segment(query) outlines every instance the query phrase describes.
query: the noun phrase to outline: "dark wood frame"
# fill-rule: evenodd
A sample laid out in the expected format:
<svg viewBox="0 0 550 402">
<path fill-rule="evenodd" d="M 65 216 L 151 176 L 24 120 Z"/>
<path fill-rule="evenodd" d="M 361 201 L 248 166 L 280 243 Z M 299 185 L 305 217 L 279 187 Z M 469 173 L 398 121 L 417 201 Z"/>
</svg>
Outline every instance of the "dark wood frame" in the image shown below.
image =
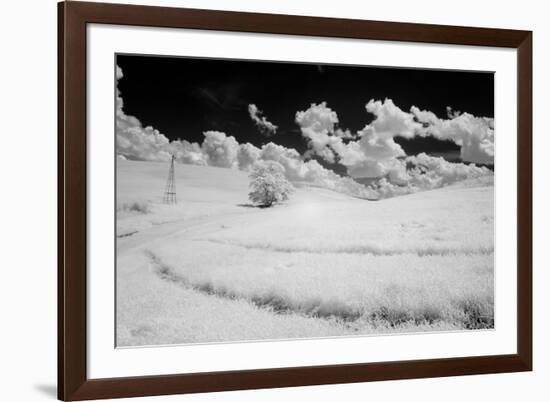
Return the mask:
<svg viewBox="0 0 550 402">
<path fill-rule="evenodd" d="M 58 3 L 58 306 L 58 398 L 62 400 L 77 400 L 297 386 L 507 372 L 532 371 L 532 31 L 524 31 L 340 19 L 142 6 L 71 2 Z M 517 49 L 518 174 L 517 215 L 518 238 L 517 289 L 517 354 L 506 355 L 305 367 L 120 378 L 88 379 L 86 371 L 86 326 L 87 213 L 86 112 L 86 26 L 93 23 L 300 35 L 499 47 Z"/>
</svg>

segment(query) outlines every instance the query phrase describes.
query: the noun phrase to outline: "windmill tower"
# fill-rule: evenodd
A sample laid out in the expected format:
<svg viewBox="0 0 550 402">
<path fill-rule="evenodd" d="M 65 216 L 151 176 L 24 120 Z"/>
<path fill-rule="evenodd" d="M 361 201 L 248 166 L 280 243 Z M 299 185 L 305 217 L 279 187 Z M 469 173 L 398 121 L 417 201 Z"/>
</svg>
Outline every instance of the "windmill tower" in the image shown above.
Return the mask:
<svg viewBox="0 0 550 402">
<path fill-rule="evenodd" d="M 167 180 L 163 198 L 163 202 L 166 204 L 176 204 L 177 202 L 176 196 L 175 173 L 175 155 L 172 155 L 171 161 L 168 178 Z"/>
</svg>

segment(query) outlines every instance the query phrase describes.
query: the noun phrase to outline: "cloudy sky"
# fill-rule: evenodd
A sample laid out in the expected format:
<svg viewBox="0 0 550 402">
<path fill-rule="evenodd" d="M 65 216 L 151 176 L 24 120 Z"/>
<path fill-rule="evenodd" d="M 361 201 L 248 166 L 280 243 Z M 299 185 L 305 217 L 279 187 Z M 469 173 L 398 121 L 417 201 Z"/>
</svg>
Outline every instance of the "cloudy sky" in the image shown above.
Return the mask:
<svg viewBox="0 0 550 402">
<path fill-rule="evenodd" d="M 202 132 L 210 130 L 221 131 L 236 137 L 239 142 L 249 142 L 258 147 L 271 141 L 304 153 L 308 143 L 300 134 L 300 129 L 295 121 L 295 112 L 306 109 L 313 103 L 326 102 L 328 107 L 337 112 L 340 128 L 355 132 L 361 129 L 375 117 L 365 112 L 365 104 L 371 99 L 391 99 L 401 110 L 409 110 L 411 106 L 431 111 L 441 118 L 447 118 L 447 107 L 476 116 L 494 117 L 494 86 L 492 73 L 446 71 L 325 65 L 162 57 L 128 56 L 118 55 L 117 62 L 124 72 L 124 79 L 118 84 L 124 98 L 125 112 L 138 117 L 145 126 L 153 126 L 170 139 L 185 139 L 191 142 L 202 142 Z M 419 137 L 414 141 L 398 138 L 407 155 L 423 151 L 448 152 L 457 156 L 459 148 L 451 142 L 441 142 Z M 269 136 L 268 130 L 258 130 L 259 126 L 250 118 L 249 104 L 263 112 L 266 120 L 277 127 L 276 136 Z"/>
<path fill-rule="evenodd" d="M 440 184 L 481 173 L 474 168 L 492 165 L 494 156 L 494 80 L 491 72 L 469 72 L 290 63 L 118 55 L 116 60 L 117 126 L 117 152 L 123 159 L 164 160 L 171 154 L 176 154 L 180 162 L 246 169 L 258 158 L 276 160 L 285 166 L 288 176 L 303 179 L 312 168 L 326 177 L 325 169 L 340 176 L 356 178 L 386 178 L 395 186 L 419 185 L 429 179 Z M 318 163 L 305 165 L 309 160 Z"/>
</svg>

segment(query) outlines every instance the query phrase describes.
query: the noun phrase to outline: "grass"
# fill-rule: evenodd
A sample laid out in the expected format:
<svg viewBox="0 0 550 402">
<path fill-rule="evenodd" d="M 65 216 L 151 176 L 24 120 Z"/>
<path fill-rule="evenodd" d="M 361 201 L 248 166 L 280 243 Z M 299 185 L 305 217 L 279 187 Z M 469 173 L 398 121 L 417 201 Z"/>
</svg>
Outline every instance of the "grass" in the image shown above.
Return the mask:
<svg viewBox="0 0 550 402">
<path fill-rule="evenodd" d="M 162 194 L 167 172 L 166 164 L 142 163 L 122 163 L 118 171 L 117 194 L 122 202 L 117 212 L 117 344 L 123 346 L 241 341 L 267 339 L 286 339 L 412 332 L 489 329 L 494 327 L 494 248 L 493 189 L 489 183 L 468 183 L 376 202 L 363 201 L 323 189 L 299 188 L 288 202 L 275 208 L 244 208 L 249 181 L 244 173 L 228 169 L 187 166 L 178 167 L 178 205 L 162 205 Z"/>
<path fill-rule="evenodd" d="M 235 295 L 231 297 L 216 292 L 215 288 L 188 286 L 169 278 L 169 267 L 164 266 L 164 277 L 155 271 L 158 267 L 150 265 L 151 255 L 132 254 L 119 259 L 119 265 L 125 271 L 117 273 L 124 277 L 125 281 L 117 281 L 117 346 L 157 345 L 244 341 L 249 340 L 288 339 L 382 334 L 386 333 L 438 331 L 446 331 L 463 329 L 460 325 L 441 321 L 429 324 L 425 322 L 402 322 L 394 326 L 380 317 L 373 318 L 363 317 L 365 320 L 346 321 L 333 316 L 317 317 L 301 313 L 277 309 L 273 301 L 266 305 Z M 262 301 L 267 302 L 270 298 L 264 297 Z"/>
<path fill-rule="evenodd" d="M 258 307 L 265 308 L 277 313 L 293 313 L 315 318 L 333 319 L 353 325 L 355 329 L 377 327 L 396 328 L 403 326 L 448 324 L 456 328 L 469 329 L 493 328 L 493 282 L 492 255 L 488 253 L 477 253 L 434 255 L 402 254 L 390 255 L 374 255 L 331 253 L 320 254 L 299 252 L 291 253 L 260 249 L 247 249 L 245 254 L 233 245 L 208 244 L 204 241 L 188 241 L 175 251 L 159 244 L 150 255 L 151 261 L 162 276 L 189 289 L 231 300 L 245 300 Z"/>
<path fill-rule="evenodd" d="M 225 342 L 264 339 L 288 339 L 305 337 L 353 335 L 353 331 L 339 323 L 315 319 L 298 314 L 274 314 L 269 309 L 261 308 L 243 299 L 232 300 L 181 286 L 175 286 L 174 282 L 167 280 L 159 280 L 158 276 L 148 269 L 148 259 L 136 254 L 119 259 L 119 264 L 124 271 L 118 274 L 124 276 L 125 280 L 117 282 L 117 330 L 116 337 L 118 346 L 127 346 L 216 342 Z"/>
<path fill-rule="evenodd" d="M 475 254 L 483 254 L 490 255 L 495 251 L 492 245 L 467 246 L 468 245 L 454 247 L 443 244 L 429 244 L 421 246 L 411 247 L 406 247 L 385 246 L 378 244 L 369 244 L 343 245 L 336 247 L 329 247 L 319 248 L 314 245 L 275 245 L 264 242 L 256 242 L 244 243 L 210 239 L 209 242 L 240 247 L 247 249 L 255 249 L 287 253 L 300 253 L 298 252 L 325 254 L 368 254 L 378 256 L 386 256 L 406 254 L 415 254 L 419 256 L 446 255 L 451 255 L 464 254 L 468 255 Z"/>
<path fill-rule="evenodd" d="M 148 214 L 152 212 L 151 205 L 150 201 L 128 201 L 126 202 L 121 202 L 117 203 L 117 214 L 131 213 Z"/>
</svg>

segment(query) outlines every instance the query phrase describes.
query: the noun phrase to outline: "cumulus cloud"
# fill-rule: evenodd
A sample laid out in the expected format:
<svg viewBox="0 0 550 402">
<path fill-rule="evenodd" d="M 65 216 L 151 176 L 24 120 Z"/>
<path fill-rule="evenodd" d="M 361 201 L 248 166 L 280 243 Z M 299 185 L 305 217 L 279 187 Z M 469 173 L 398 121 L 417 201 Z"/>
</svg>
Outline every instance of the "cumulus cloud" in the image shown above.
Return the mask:
<svg viewBox="0 0 550 402">
<path fill-rule="evenodd" d="M 301 128 L 308 128 L 316 132 L 332 133 L 336 124 L 338 123 L 338 118 L 336 112 L 331 109 L 327 106 L 326 102 L 318 104 L 313 103 L 306 111 L 298 111 L 295 117 L 295 121 L 299 124 Z"/>
<path fill-rule="evenodd" d="M 217 131 L 207 131 L 203 133 L 204 139 L 201 148 L 207 158 L 209 166 L 232 168 L 237 166 L 237 154 L 239 150 L 239 144 L 233 136 L 227 136 L 225 133 Z"/>
<path fill-rule="evenodd" d="M 443 139 L 451 139 L 462 146 L 464 160 L 468 157 L 482 160 L 493 152 L 494 120 L 450 111 L 447 121 L 430 112 L 412 108 L 411 113 L 403 112 L 390 100 L 369 102 L 365 109 L 374 114 L 376 119 L 355 134 L 338 128 L 338 115 L 324 103 L 311 105 L 309 109 L 296 113 L 296 120 L 302 131 L 303 136 L 309 140 L 310 152 L 347 166 L 349 174 L 354 177 L 382 178 L 368 188 L 349 177 L 342 177 L 313 160 L 306 161 L 297 151 L 271 142 L 259 148 L 249 143 L 239 144 L 234 137 L 218 131 L 205 131 L 203 143 L 192 143 L 185 140 L 170 141 L 167 137 L 152 127 L 144 127 L 136 117 L 126 115 L 123 109 L 123 99 L 117 90 L 116 107 L 116 131 L 117 157 L 122 160 L 169 161 L 173 154 L 180 163 L 248 170 L 257 160 L 276 161 L 283 166 L 287 179 L 296 184 L 314 185 L 362 198 L 383 198 L 436 188 L 469 179 L 492 177 L 492 172 L 487 168 L 449 162 L 423 154 L 407 157 L 400 146 L 393 140 L 395 136 L 431 135 Z M 117 79 L 123 79 L 123 71 L 117 66 Z"/>
<path fill-rule="evenodd" d="M 344 139 L 352 139 L 356 137 L 349 129 L 344 130 L 340 128 L 337 128 L 336 130 L 335 128 L 334 135 L 337 137 Z"/>
<path fill-rule="evenodd" d="M 126 114 L 123 109 L 124 105 L 122 98 L 117 88 L 116 109 L 116 133 L 117 155 L 119 159 L 123 159 L 153 161 L 169 161 L 173 154 L 178 162 L 199 165 L 207 165 L 207 156 L 202 150 L 200 145 L 183 140 L 170 141 L 167 137 L 151 126 L 143 127 L 140 121 L 135 117 Z M 116 65 L 116 77 L 118 81 L 124 77 L 122 69 Z"/>
<path fill-rule="evenodd" d="M 382 101 L 371 100 L 365 105 L 366 111 L 375 116 L 374 120 L 357 133 L 359 140 L 348 144 L 341 151 L 342 158 L 341 163 L 348 167 L 348 173 L 354 177 L 379 177 L 389 175 L 397 180 L 403 176 L 403 167 L 397 158 L 404 157 L 405 153 L 401 146 L 393 140 L 397 136 L 408 138 L 413 138 L 422 127 L 420 123 L 415 122 L 412 115 L 403 111 L 390 99 Z"/>
<path fill-rule="evenodd" d="M 117 88 L 116 107 L 116 133 L 117 155 L 120 159 L 140 160 L 151 161 L 170 161 L 171 155 L 175 155 L 177 160 L 184 163 L 202 164 L 206 164 L 205 158 L 198 144 L 192 144 L 186 141 L 170 141 L 167 137 L 151 126 L 143 127 L 140 121 L 135 117 L 126 114 L 123 109 L 124 105 L 122 98 Z M 118 81 L 124 77 L 122 69 L 116 65 L 116 77 Z"/>
<path fill-rule="evenodd" d="M 260 149 L 249 143 L 239 145 L 234 137 L 218 131 L 205 131 L 202 144 L 193 143 L 183 140 L 170 141 L 167 137 L 152 127 L 143 127 L 141 123 L 137 118 L 125 114 L 123 110 L 123 99 L 117 91 L 116 129 L 117 151 L 117 157 L 122 160 L 169 161 L 173 154 L 180 163 L 200 165 L 205 165 L 246 170 L 258 160 L 270 160 L 279 162 L 285 168 L 285 176 L 290 180 L 296 183 L 305 183 L 322 187 L 359 197 L 377 197 L 374 192 L 349 178 L 344 178 L 325 168 L 315 161 L 305 162 L 297 151 L 270 142 Z M 120 80 L 123 76 L 122 70 L 117 68 L 117 76 Z"/>
<path fill-rule="evenodd" d="M 176 161 L 182 163 L 197 165 L 207 165 L 208 161 L 206 156 L 203 152 L 201 146 L 197 143 L 191 143 L 185 140 L 176 140 L 171 142 L 167 147 L 167 149 L 171 155 L 175 155 Z"/>
<path fill-rule="evenodd" d="M 169 160 L 171 156 L 168 150 L 169 140 L 155 129 L 149 126 L 144 128 L 141 124 L 117 129 L 117 153 L 122 155 L 129 159 L 152 161 L 158 161 Z"/>
<path fill-rule="evenodd" d="M 248 107 L 249 116 L 255 124 L 256 126 L 262 134 L 268 137 L 273 136 L 277 132 L 278 126 L 268 121 L 266 117 L 264 116 L 262 111 L 254 104 L 249 104 Z"/>
<path fill-rule="evenodd" d="M 313 103 L 306 111 L 298 111 L 295 116 L 295 121 L 300 127 L 302 134 L 308 141 L 308 145 L 310 149 L 309 155 L 317 155 L 332 163 L 335 163 L 335 152 L 330 146 L 331 141 L 337 143 L 342 137 L 334 136 L 335 126 L 338 122 L 338 118 L 336 112 L 330 109 L 325 102 L 318 104 Z"/>
<path fill-rule="evenodd" d="M 403 167 L 399 172 L 400 176 L 397 179 L 390 176 L 388 178 L 384 177 L 370 187 L 377 194 L 379 198 L 385 198 L 438 188 L 464 181 L 479 180 L 480 185 L 493 185 L 491 180 L 481 181 L 481 179 L 493 178 L 493 172 L 485 167 L 479 167 L 474 164 L 454 163 L 449 162 L 441 157 L 433 157 L 421 152 L 421 154 L 415 156 L 411 156 L 401 161 Z"/>
<path fill-rule="evenodd" d="M 335 129 L 338 119 L 337 113 L 328 107 L 324 101 L 320 104 L 312 104 L 308 110 L 296 112 L 296 120 L 301 129 L 303 136 L 309 140 L 310 154 L 318 155 L 330 163 L 337 161 L 348 168 L 348 173 L 354 177 L 381 177 L 394 167 L 396 158 L 405 156 L 403 149 L 392 139 L 397 135 L 412 137 L 417 129 L 422 128 L 421 124 L 415 122 L 413 116 L 401 111 L 391 100 L 387 99 L 383 102 L 371 100 L 366 106 L 366 110 L 376 116 L 373 122 L 365 127 L 354 135 L 348 130 Z"/>
<path fill-rule="evenodd" d="M 123 72 L 121 68 L 117 65 L 116 66 L 116 79 L 118 80 L 122 78 L 123 78 Z"/>
<path fill-rule="evenodd" d="M 370 100 L 366 106 L 366 110 L 376 116 L 375 120 L 368 126 L 378 136 L 382 138 L 392 138 L 396 136 L 401 136 L 406 138 L 410 138 L 414 137 L 418 130 L 422 128 L 422 125 L 414 121 L 414 115 L 403 111 L 398 107 L 394 103 L 391 99 L 386 98 L 383 102 L 379 100 Z"/>
<path fill-rule="evenodd" d="M 328 107 L 325 102 L 314 104 L 307 110 L 297 112 L 296 119 L 304 137 L 308 139 L 309 153 L 319 156 L 331 163 L 338 162 L 346 167 L 351 177 L 372 178 L 388 176 L 395 182 L 404 182 L 404 168 L 398 159 L 406 157 L 404 149 L 393 139 L 398 136 L 411 139 L 416 136 L 431 136 L 443 140 L 451 140 L 461 147 L 461 156 L 463 161 L 485 164 L 493 164 L 494 154 L 494 123 L 493 119 L 448 110 L 448 119 L 440 119 L 432 112 L 420 109 L 414 106 L 407 112 L 402 110 L 390 99 L 383 100 L 370 100 L 366 105 L 366 111 L 374 115 L 374 120 L 354 135 L 347 130 L 335 129 L 338 119 L 336 112 Z"/>
<path fill-rule="evenodd" d="M 423 111 L 418 108 L 413 106 L 410 113 L 420 122 L 425 126 L 422 130 L 426 135 L 430 135 L 436 138 L 446 140 L 451 140 L 461 147 L 461 157 L 463 161 L 484 164 L 490 164 L 494 163 L 494 119 L 485 117 L 476 117 L 468 113 L 455 112 L 448 108 L 448 119 L 440 119 L 431 112 L 427 111 Z"/>
<path fill-rule="evenodd" d="M 492 173 L 487 167 L 479 167 L 474 164 L 454 163 L 449 162 L 441 157 L 434 157 L 422 153 L 415 156 L 406 157 L 406 162 L 413 165 L 415 167 L 409 172 L 412 179 L 408 181 L 423 188 L 435 188 L 455 183 L 459 181 L 476 178 L 487 175 L 492 175 Z"/>
<path fill-rule="evenodd" d="M 489 169 L 471 164 L 446 162 L 443 158 L 437 158 L 422 154 L 414 156 L 407 156 L 401 146 L 395 141 L 395 137 L 412 138 L 416 136 L 433 136 L 439 139 L 452 141 L 461 146 L 461 157 L 465 162 L 492 163 L 494 154 L 494 119 L 475 117 L 469 114 L 448 110 L 448 119 L 440 119 L 433 113 L 413 106 L 409 112 L 403 111 L 390 99 L 383 100 L 371 100 L 365 105 L 366 111 L 374 115 L 373 121 L 354 135 L 347 131 L 335 128 L 339 122 L 336 112 L 328 107 L 326 103 L 312 104 L 308 110 L 296 112 L 296 122 L 300 127 L 303 136 L 308 139 L 309 153 L 317 155 L 332 163 L 336 161 L 345 166 L 349 175 L 356 178 L 380 179 L 368 188 L 378 199 L 446 186 L 461 181 L 483 177 L 492 177 L 493 173 Z"/>
<path fill-rule="evenodd" d="M 461 157 L 464 162 L 471 162 L 483 164 L 492 164 L 494 160 L 494 119 L 485 117 L 476 117 L 468 113 L 463 113 L 447 108 L 448 119 L 440 119 L 432 111 L 422 110 L 415 106 L 411 107 L 410 112 L 406 112 L 397 107 L 391 99 L 385 99 L 384 102 L 371 100 L 366 104 L 366 110 L 375 115 L 375 120 L 363 130 L 365 132 L 359 134 L 363 139 L 367 133 L 371 138 L 384 139 L 393 138 L 397 136 L 412 138 L 416 136 L 431 136 L 443 140 L 451 140 L 461 147 Z M 397 154 L 399 149 L 391 144 L 394 150 Z"/>
<path fill-rule="evenodd" d="M 249 143 L 245 143 L 240 145 L 237 155 L 237 162 L 239 169 L 244 170 L 249 170 L 254 163 L 259 159 L 261 151 L 260 149 Z"/>
<path fill-rule="evenodd" d="M 296 150 L 287 148 L 273 143 L 268 143 L 262 147 L 259 159 L 275 161 L 281 164 L 284 168 L 287 179 L 294 183 L 304 183 L 311 184 L 346 194 L 362 198 L 377 198 L 376 192 L 360 184 L 349 177 L 342 177 L 322 166 L 315 160 L 304 161 L 300 155 Z"/>
</svg>

